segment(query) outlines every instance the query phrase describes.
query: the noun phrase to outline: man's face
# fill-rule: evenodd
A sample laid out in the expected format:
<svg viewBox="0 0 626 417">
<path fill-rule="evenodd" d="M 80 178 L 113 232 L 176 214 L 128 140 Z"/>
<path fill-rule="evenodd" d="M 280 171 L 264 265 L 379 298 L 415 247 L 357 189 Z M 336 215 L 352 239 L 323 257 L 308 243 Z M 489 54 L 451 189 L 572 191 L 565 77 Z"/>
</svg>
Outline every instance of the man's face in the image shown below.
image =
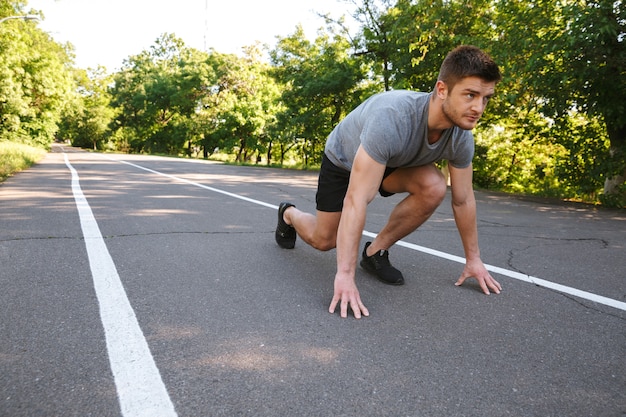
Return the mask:
<svg viewBox="0 0 626 417">
<path fill-rule="evenodd" d="M 490 98 L 494 95 L 496 83 L 485 81 L 477 77 L 466 77 L 460 81 L 450 90 L 446 87 L 440 91 L 445 97 L 442 107 L 443 113 L 448 120 L 453 124 L 465 130 L 470 130 L 474 128 L 482 115 Z"/>
</svg>

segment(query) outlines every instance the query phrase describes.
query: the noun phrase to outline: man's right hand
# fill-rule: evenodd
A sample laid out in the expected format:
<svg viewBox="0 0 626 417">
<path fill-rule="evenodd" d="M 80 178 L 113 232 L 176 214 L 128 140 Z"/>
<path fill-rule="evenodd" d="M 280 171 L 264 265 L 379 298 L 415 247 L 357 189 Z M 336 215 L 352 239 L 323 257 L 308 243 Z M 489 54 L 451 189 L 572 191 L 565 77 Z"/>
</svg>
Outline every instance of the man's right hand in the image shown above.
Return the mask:
<svg viewBox="0 0 626 417">
<path fill-rule="evenodd" d="M 337 273 L 334 283 L 334 295 L 330 305 L 329 312 L 334 313 L 338 303 L 340 307 L 340 315 L 343 319 L 347 317 L 348 309 L 348 305 L 350 305 L 355 318 L 360 319 L 362 315 L 365 316 L 369 316 L 369 312 L 362 302 L 360 298 L 359 292 L 355 283 L 354 277 L 345 276 Z"/>
</svg>

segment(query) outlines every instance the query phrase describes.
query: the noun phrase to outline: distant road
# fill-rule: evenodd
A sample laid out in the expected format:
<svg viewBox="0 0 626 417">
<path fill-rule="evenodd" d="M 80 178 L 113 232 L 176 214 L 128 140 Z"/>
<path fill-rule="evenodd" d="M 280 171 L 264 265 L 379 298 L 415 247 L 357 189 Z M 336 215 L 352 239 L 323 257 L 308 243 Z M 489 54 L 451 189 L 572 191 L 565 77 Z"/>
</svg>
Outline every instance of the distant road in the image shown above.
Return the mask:
<svg viewBox="0 0 626 417">
<path fill-rule="evenodd" d="M 328 314 L 335 268 L 335 252 L 320 253 L 298 241 L 294 250 L 282 250 L 273 242 L 277 204 L 284 199 L 313 212 L 317 173 L 264 168 L 229 166 L 213 162 L 135 155 L 97 154 L 57 145 L 44 161 L 0 184 L 0 416 L 450 416 L 619 416 L 626 413 L 626 262 L 626 212 L 477 191 L 482 257 L 505 290 L 499 295 L 484 296 L 473 281 L 458 289 L 453 285 L 462 269 L 463 254 L 448 198 L 422 228 L 391 249 L 391 261 L 404 272 L 407 282 L 403 287 L 388 287 L 359 270 L 357 278 L 361 295 L 372 316 L 358 321 Z M 380 229 L 399 196 L 375 199 L 369 207 L 364 242 Z"/>
</svg>

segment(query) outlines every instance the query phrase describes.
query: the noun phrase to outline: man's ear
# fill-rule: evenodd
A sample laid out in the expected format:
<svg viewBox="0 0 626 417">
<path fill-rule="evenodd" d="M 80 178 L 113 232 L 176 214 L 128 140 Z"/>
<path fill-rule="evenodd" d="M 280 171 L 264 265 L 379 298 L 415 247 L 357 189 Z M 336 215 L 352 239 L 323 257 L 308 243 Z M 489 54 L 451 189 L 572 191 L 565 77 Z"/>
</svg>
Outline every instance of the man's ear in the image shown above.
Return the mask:
<svg viewBox="0 0 626 417">
<path fill-rule="evenodd" d="M 436 94 L 439 99 L 444 100 L 447 98 L 448 93 L 448 89 L 447 85 L 444 81 L 438 80 L 436 84 L 435 89 Z"/>
</svg>

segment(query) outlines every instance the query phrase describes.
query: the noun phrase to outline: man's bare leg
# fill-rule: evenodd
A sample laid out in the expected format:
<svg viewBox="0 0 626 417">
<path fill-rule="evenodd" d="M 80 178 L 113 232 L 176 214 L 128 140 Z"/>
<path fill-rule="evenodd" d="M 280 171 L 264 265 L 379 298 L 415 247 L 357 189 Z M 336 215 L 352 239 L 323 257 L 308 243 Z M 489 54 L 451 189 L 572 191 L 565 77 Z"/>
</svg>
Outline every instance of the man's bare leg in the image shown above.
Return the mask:
<svg viewBox="0 0 626 417">
<path fill-rule="evenodd" d="M 327 212 L 317 211 L 316 215 L 303 212 L 294 207 L 290 207 L 283 213 L 283 218 L 286 223 L 294 227 L 301 239 L 311 246 L 319 250 L 325 251 L 330 250 L 336 247 L 337 230 L 341 216 L 341 212 Z"/>
<path fill-rule="evenodd" d="M 367 249 L 367 255 L 370 256 L 383 249 L 387 250 L 398 241 L 414 231 L 427 220 L 441 203 L 446 193 L 445 179 L 436 167 L 428 166 L 400 169 L 391 174 L 383 183 L 383 187 L 387 191 L 396 193 L 409 192 L 408 196 L 393 209 L 387 223 Z"/>
</svg>

